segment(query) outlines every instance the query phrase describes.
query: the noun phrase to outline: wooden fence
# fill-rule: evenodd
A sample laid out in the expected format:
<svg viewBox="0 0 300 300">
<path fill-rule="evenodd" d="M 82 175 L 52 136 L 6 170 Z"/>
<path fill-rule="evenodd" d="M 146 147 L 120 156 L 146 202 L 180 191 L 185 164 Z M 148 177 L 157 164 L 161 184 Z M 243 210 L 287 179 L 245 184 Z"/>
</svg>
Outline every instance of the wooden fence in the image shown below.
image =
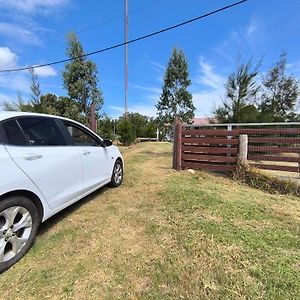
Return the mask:
<svg viewBox="0 0 300 300">
<path fill-rule="evenodd" d="M 300 159 L 299 161 L 300 147 L 300 128 L 260 128 L 252 129 L 240 129 L 240 133 L 247 134 L 248 136 L 248 155 L 247 157 L 249 164 L 257 168 L 269 170 L 274 170 L 292 172 L 299 172 L 299 167 Z"/>
<path fill-rule="evenodd" d="M 213 171 L 234 171 L 237 165 L 239 160 L 247 158 L 249 164 L 260 169 L 288 171 L 289 172 L 299 172 L 300 134 L 300 128 L 262 128 L 237 128 L 228 127 L 231 129 L 218 129 L 221 127 L 206 127 L 198 129 L 192 126 L 186 125 L 176 120 L 174 131 L 174 144 L 173 167 L 178 170 L 187 168 L 198 169 L 203 169 Z"/>
</svg>

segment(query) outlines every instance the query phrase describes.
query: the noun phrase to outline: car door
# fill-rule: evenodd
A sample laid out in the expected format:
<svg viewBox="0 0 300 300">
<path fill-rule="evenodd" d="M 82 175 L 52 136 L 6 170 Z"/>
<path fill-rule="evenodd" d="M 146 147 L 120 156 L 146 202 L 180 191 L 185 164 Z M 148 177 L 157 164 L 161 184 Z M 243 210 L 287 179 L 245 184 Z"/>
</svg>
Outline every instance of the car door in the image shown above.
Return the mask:
<svg viewBox="0 0 300 300">
<path fill-rule="evenodd" d="M 80 155 L 71 147 L 67 147 L 65 139 L 60 128 L 54 118 L 46 117 L 20 117 L 20 118 L 9 120 L 3 123 L 3 128 L 6 135 L 5 147 L 12 158 L 19 168 L 29 177 L 42 193 L 47 201 L 50 209 L 56 209 L 67 204 L 72 201 L 81 194 L 82 188 L 82 168 Z"/>
<path fill-rule="evenodd" d="M 113 157 L 110 156 L 109 148 L 102 146 L 100 138 L 90 132 L 84 127 L 79 125 L 79 124 L 68 121 L 63 121 L 63 125 L 64 125 L 70 137 L 73 144 L 73 148 L 80 154 L 82 160 L 83 180 L 83 186 L 86 191 L 90 190 L 96 187 L 101 186 L 109 182 L 111 178 L 111 173 L 113 161 Z"/>
</svg>

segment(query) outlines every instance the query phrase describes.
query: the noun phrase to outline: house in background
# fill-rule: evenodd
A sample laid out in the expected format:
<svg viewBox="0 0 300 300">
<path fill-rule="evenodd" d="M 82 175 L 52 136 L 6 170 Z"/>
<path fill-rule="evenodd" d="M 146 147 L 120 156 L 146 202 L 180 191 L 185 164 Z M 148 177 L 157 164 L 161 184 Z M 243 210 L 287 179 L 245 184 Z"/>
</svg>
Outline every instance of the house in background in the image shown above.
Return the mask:
<svg viewBox="0 0 300 300">
<path fill-rule="evenodd" d="M 195 127 L 200 127 L 205 126 L 211 124 L 215 124 L 219 123 L 217 119 L 213 117 L 209 118 L 211 117 L 200 117 L 192 119 L 192 125 L 197 126 Z"/>
</svg>

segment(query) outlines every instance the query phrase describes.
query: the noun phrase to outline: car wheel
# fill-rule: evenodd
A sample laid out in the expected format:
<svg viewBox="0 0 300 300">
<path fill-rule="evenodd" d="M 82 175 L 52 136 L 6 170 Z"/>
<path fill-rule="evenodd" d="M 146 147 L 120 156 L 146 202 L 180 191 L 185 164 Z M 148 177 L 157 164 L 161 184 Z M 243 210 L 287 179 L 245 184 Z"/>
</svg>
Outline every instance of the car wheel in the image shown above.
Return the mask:
<svg viewBox="0 0 300 300">
<path fill-rule="evenodd" d="M 119 187 L 117 186 L 121 185 L 123 178 L 123 166 L 121 161 L 119 160 L 118 159 L 115 163 L 113 170 L 113 171 L 110 184 L 111 187 Z"/>
<path fill-rule="evenodd" d="M 0 273 L 4 272 L 24 256 L 33 244 L 37 231 L 40 220 L 37 208 L 36 207 L 33 202 L 26 198 L 21 196 L 14 197 L 10 197 L 0 201 Z"/>
</svg>

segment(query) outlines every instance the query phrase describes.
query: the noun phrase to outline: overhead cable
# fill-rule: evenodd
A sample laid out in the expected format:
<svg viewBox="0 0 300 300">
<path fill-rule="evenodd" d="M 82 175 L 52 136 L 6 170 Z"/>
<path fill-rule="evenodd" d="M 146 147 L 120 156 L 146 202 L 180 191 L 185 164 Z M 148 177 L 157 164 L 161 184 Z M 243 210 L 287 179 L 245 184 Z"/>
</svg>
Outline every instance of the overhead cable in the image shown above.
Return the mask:
<svg viewBox="0 0 300 300">
<path fill-rule="evenodd" d="M 50 66 L 63 63 L 82 58 L 94 55 L 100 53 L 109 51 L 114 49 L 119 48 L 127 44 L 131 44 L 163 33 L 199 20 L 207 17 L 221 12 L 242 4 L 249 0 L 242 0 L 210 12 L 188 20 L 166 28 L 144 35 L 130 40 L 127 42 L 118 43 L 111 46 L 87 53 L 80 56 L 59 60 L 47 63 L 42 64 L 16 68 L 12 69 L 8 69 L 0 70 L 0 73 L 9 72 L 15 72 L 22 71 Z"/>
</svg>

